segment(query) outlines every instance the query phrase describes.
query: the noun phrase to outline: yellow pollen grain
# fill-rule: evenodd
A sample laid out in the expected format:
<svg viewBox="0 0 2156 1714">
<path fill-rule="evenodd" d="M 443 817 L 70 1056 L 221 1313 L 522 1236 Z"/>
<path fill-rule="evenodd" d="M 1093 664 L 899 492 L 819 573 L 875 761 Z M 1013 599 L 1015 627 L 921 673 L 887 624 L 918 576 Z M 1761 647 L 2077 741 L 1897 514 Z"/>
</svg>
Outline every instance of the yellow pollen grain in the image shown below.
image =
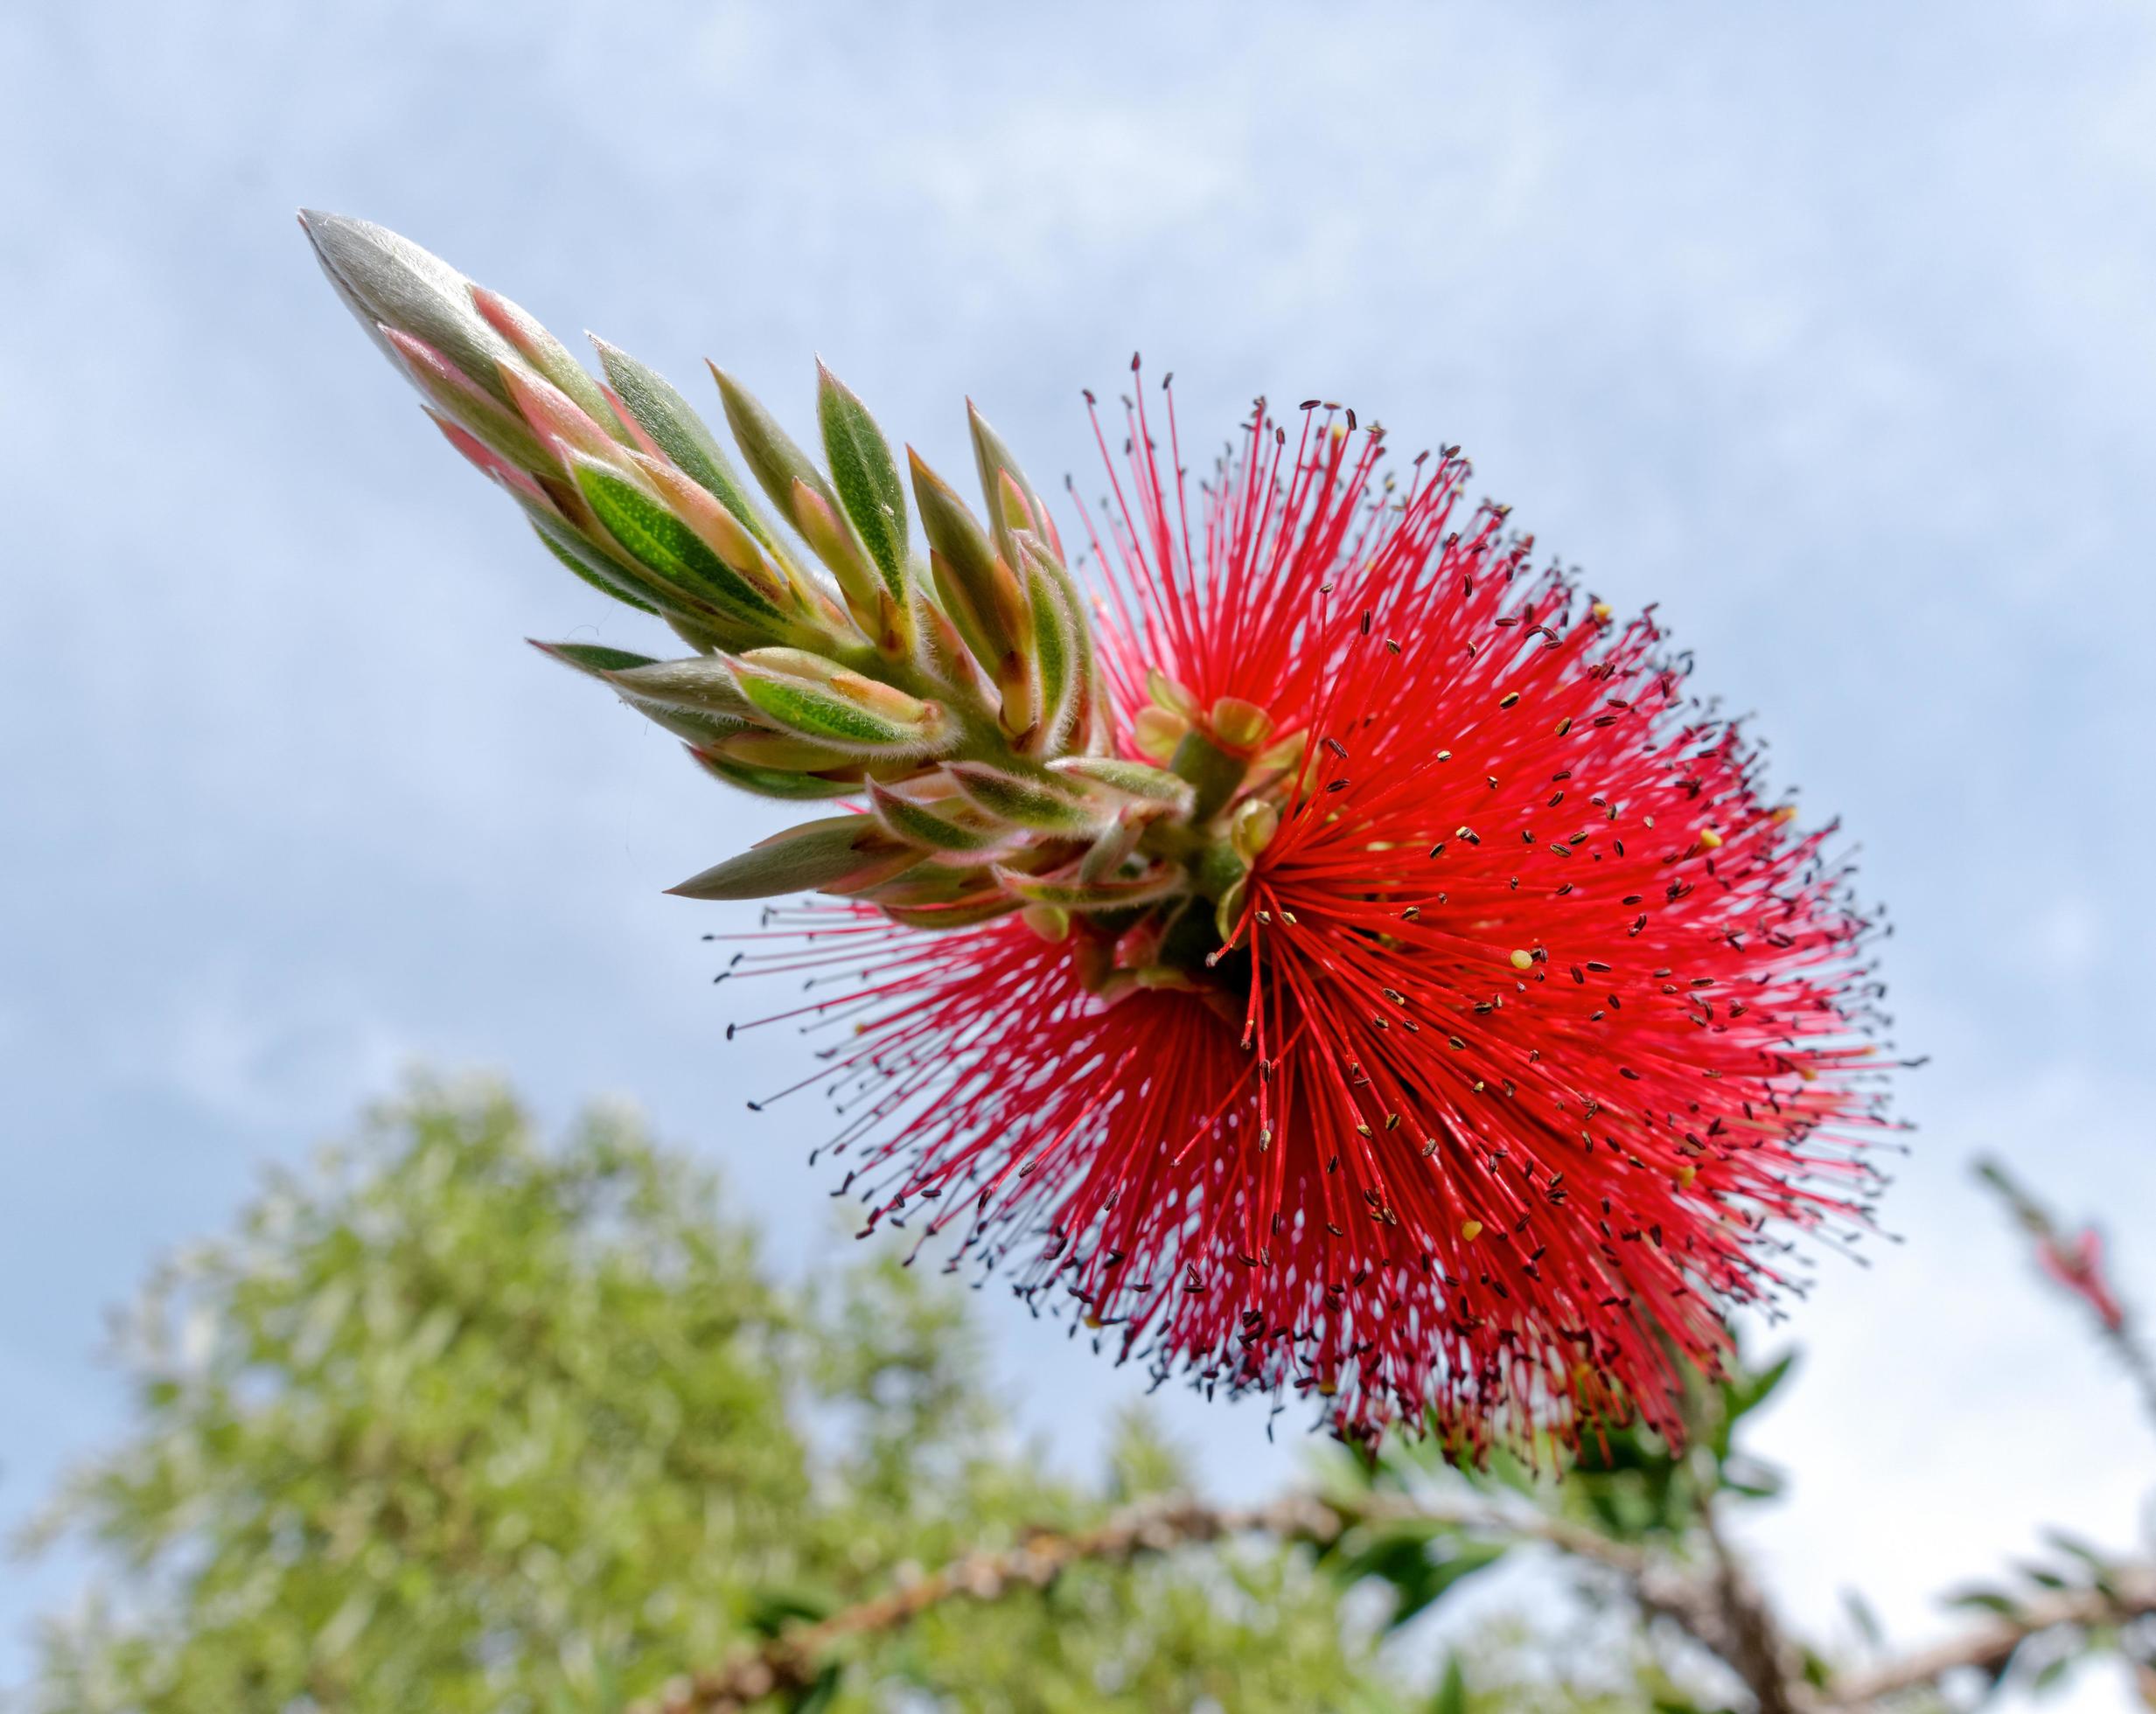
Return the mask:
<svg viewBox="0 0 2156 1714">
<path fill-rule="evenodd" d="M 1472 1242 L 1478 1238 L 1484 1228 L 1482 1222 L 1471 1218 L 1462 1222 L 1459 1227 L 1460 1235 L 1464 1241 Z"/>
<path fill-rule="evenodd" d="M 1689 1188 L 1697 1178 L 1698 1171 L 1697 1167 L 1688 1164 L 1678 1168 L 1674 1175 L 1675 1181 L 1679 1188 Z"/>
<path fill-rule="evenodd" d="M 1515 949 L 1510 954 L 1510 962 L 1514 968 L 1524 971 L 1532 968 L 1533 957 L 1531 951 L 1522 949 Z"/>
<path fill-rule="evenodd" d="M 1776 807 L 1772 813 L 1772 819 L 1777 823 L 1785 825 L 1795 819 L 1797 812 L 1797 806 L 1792 804 L 1785 804 Z"/>
<path fill-rule="evenodd" d="M 1709 849 L 1720 848 L 1724 843 L 1722 836 L 1713 827 L 1700 829 L 1699 839 L 1701 845 Z"/>
<path fill-rule="evenodd" d="M 1591 610 L 1594 619 L 1599 623 L 1608 623 L 1612 617 L 1614 610 L 1608 603 L 1598 602 L 1593 604 Z"/>
</svg>

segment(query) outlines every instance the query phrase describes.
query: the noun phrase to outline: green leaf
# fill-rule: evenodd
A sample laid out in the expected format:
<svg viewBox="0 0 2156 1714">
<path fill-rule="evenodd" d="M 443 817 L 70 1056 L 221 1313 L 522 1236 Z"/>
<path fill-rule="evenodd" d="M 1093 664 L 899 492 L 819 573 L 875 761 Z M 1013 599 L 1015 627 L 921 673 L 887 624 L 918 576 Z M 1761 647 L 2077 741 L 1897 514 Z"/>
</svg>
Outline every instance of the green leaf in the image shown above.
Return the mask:
<svg viewBox="0 0 2156 1714">
<path fill-rule="evenodd" d="M 967 825 L 950 819 L 872 780 L 869 789 L 875 814 L 895 838 L 931 849 L 964 852 L 987 849 L 1008 840 L 1011 830 L 993 826 Z"/>
<path fill-rule="evenodd" d="M 1431 1704 L 1430 1714 L 1469 1714 L 1468 1691 L 1462 1663 L 1456 1654 L 1448 1657 L 1445 1669 Z"/>
<path fill-rule="evenodd" d="M 1427 1525 L 1409 1523 L 1379 1527 L 1341 1559 L 1336 1572 L 1350 1581 L 1375 1578 L 1392 1585 L 1396 1603 L 1385 1626 L 1389 1631 L 1399 1629 L 1469 1576 L 1499 1561 L 1508 1550 L 1504 1543 L 1473 1540 Z"/>
<path fill-rule="evenodd" d="M 764 670 L 738 658 L 733 663 L 735 678 L 743 693 L 768 722 L 791 733 L 863 756 L 919 754 L 928 748 L 938 732 L 933 705 L 922 705 L 929 713 L 912 721 L 868 707 L 834 686 L 784 672 Z"/>
<path fill-rule="evenodd" d="M 836 1610 L 840 1603 L 829 1592 L 795 1586 L 763 1586 L 751 1593 L 743 1616 L 745 1624 L 754 1634 L 767 1640 L 777 1637 L 789 1624 L 799 1622 L 813 1623 L 825 1619 Z"/>
<path fill-rule="evenodd" d="M 1079 622 L 1065 607 L 1061 590 L 1039 566 L 1034 555 L 1024 558 L 1033 629 L 1031 641 L 1033 656 L 1041 686 L 1041 721 L 1053 747 L 1068 728 L 1078 669 L 1075 630 Z"/>
<path fill-rule="evenodd" d="M 688 752 L 700 766 L 725 784 L 759 796 L 785 800 L 807 801 L 833 799 L 857 795 L 862 789 L 858 783 L 830 780 L 813 773 L 801 773 L 751 766 L 710 755 L 691 742 Z"/>
<path fill-rule="evenodd" d="M 666 890 L 673 894 L 697 899 L 733 900 L 768 897 L 809 890 L 828 890 L 891 878 L 922 860 L 920 853 L 896 845 L 869 816 L 846 815 L 802 825 L 781 833 Z"/>
<path fill-rule="evenodd" d="M 613 670 L 604 676 L 620 692 L 635 699 L 742 718 L 753 718 L 757 709 L 737 682 L 733 669 L 724 658 L 699 656 L 668 661 L 652 661 Z"/>
<path fill-rule="evenodd" d="M 748 497 L 731 463 L 711 432 L 681 395 L 660 376 L 617 348 L 595 337 L 591 337 L 610 383 L 635 421 L 679 469 L 714 496 L 775 555 L 779 550 L 767 525 Z"/>
<path fill-rule="evenodd" d="M 836 1662 L 823 1667 L 815 1681 L 804 1690 L 789 1693 L 788 1705 L 791 1714 L 820 1714 L 834 1704 L 842 1683 L 842 1668 Z"/>
<path fill-rule="evenodd" d="M 1149 902 L 1176 895 L 1188 888 L 1187 877 L 1178 867 L 1163 863 L 1148 873 L 1134 877 L 1096 881 L 1041 879 L 999 865 L 994 871 L 998 881 L 1011 894 L 1031 903 L 1045 904 L 1078 911 L 1112 910 Z"/>
<path fill-rule="evenodd" d="M 613 673 L 655 665 L 654 658 L 624 650 L 601 645 L 570 643 L 548 643 L 533 639 L 526 639 L 544 654 L 590 676 L 604 679 Z"/>
<path fill-rule="evenodd" d="M 851 522 L 894 600 L 903 603 L 907 598 L 908 533 L 905 491 L 887 441 L 861 401 L 819 362 L 819 421 L 833 482 L 844 514 Z"/>
<path fill-rule="evenodd" d="M 1057 775 L 1106 789 L 1134 802 L 1159 805 L 1177 814 L 1188 813 L 1196 796 L 1191 783 L 1168 770 L 1139 762 L 1104 756 L 1072 756 L 1053 760 L 1046 765 Z"/>
<path fill-rule="evenodd" d="M 596 461 L 578 458 L 574 466 L 578 487 L 603 526 L 630 555 L 669 586 L 728 619 L 771 636 L 784 628 L 780 611 L 713 553 L 687 526 L 634 484 Z"/>
<path fill-rule="evenodd" d="M 924 533 L 931 549 L 931 571 L 941 603 L 982 665 L 994 672 L 1019 641 L 1008 626 L 1001 592 L 1001 580 L 1015 576 L 1001 565 L 991 539 L 954 491 L 909 448 L 911 483 Z"/>
<path fill-rule="evenodd" d="M 1029 777 L 976 763 L 952 763 L 945 768 L 966 798 L 999 819 L 1038 831 L 1084 833 L 1098 827 L 1112 818 L 1101 806 L 1080 795 L 1077 789 L 1049 775 Z"/>
<path fill-rule="evenodd" d="M 823 476 L 757 398 L 713 364 L 710 370 L 719 388 L 728 423 L 751 472 L 783 517 L 791 520 L 795 517 L 794 483 L 801 482 L 838 512 L 838 500 Z"/>
</svg>

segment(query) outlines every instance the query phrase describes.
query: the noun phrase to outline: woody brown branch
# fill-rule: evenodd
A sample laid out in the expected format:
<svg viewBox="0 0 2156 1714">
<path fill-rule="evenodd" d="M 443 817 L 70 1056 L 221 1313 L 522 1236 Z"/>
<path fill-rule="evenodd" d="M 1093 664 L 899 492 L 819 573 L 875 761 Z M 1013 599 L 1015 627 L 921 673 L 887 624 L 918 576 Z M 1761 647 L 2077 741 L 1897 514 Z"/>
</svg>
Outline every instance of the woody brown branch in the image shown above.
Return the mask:
<svg viewBox="0 0 2156 1714">
<path fill-rule="evenodd" d="M 1945 1641 L 1869 1670 L 1837 1675 L 1824 1706 L 1837 1711 L 1866 1710 L 1904 1693 L 1928 1686 L 1957 1671 L 1974 1671 L 1993 1678 L 2005 1669 L 2017 1650 L 2033 1637 L 2060 1628 L 2085 1628 L 2156 1616 L 2156 1565 L 2118 1568 L 2106 1579 L 2110 1589 L 2089 1588 L 2062 1592 L 2028 1600 L 2010 1615 L 2005 1615 Z"/>
<path fill-rule="evenodd" d="M 1802 1683 L 1791 1649 L 1761 1592 L 1720 1544 L 1706 1574 L 1694 1574 L 1569 1521 L 1490 1506 L 1446 1507 L 1404 1495 L 1361 1495 L 1340 1505 L 1300 1495 L 1254 1507 L 1218 1507 L 1181 1497 L 1140 1503 L 1084 1531 L 1037 1531 L 1011 1549 L 975 1552 L 813 1624 L 800 1625 L 708 1670 L 676 1679 L 627 1714 L 740 1714 L 767 1697 L 812 1685 L 838 1648 L 850 1639 L 899 1630 L 937 1606 L 954 1600 L 991 1601 L 1019 1588 L 1043 1589 L 1078 1564 L 1116 1564 L 1247 1533 L 1326 1546 L 1357 1523 L 1414 1522 L 1550 1547 L 1615 1574 L 1645 1615 L 1667 1620 L 1731 1668 L 1752 1691 L 1762 1714 L 1853 1713 L 1966 1668 L 1996 1674 L 2028 1638 L 2061 1627 L 2118 1622 L 2156 1613 L 2156 1568 L 2130 1568 L 2111 1579 L 2111 1592 L 2073 1592 L 2029 1602 L 2020 1613 L 1882 1667 L 1839 1676 L 1824 1694 Z"/>
</svg>

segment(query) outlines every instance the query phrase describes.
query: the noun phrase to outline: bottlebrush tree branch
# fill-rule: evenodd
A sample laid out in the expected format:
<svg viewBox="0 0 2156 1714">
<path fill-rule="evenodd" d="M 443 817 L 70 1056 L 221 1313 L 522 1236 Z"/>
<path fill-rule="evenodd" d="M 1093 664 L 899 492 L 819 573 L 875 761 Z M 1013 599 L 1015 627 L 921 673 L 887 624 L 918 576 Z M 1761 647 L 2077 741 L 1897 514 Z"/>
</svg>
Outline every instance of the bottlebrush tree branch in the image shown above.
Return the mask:
<svg viewBox="0 0 2156 1714">
<path fill-rule="evenodd" d="M 1447 1507 L 1402 1496 L 1364 1496 L 1347 1503 L 1301 1494 L 1250 1507 L 1218 1507 L 1182 1496 L 1134 1504 L 1087 1530 L 1035 1533 L 1011 1549 L 975 1551 L 816 1622 L 797 1626 L 707 1670 L 676 1679 L 627 1714 L 739 1714 L 771 1697 L 809 1689 L 849 1640 L 899 1631 L 932 1608 L 950 1601 L 990 1602 L 1022 1589 L 1043 1589 L 1080 1564 L 1118 1564 L 1246 1534 L 1329 1547 L 1357 1525 L 1413 1522 L 1515 1543 L 1545 1545 L 1616 1577 L 1646 1616 L 1667 1620 L 1727 1665 L 1747 1685 L 1762 1714 L 1855 1714 L 1967 1669 L 1997 1677 L 2030 1639 L 2062 1628 L 2125 1623 L 2156 1614 L 2156 1565 L 2116 1566 L 2097 1585 L 2036 1598 L 1955 1638 L 1866 1670 L 1838 1676 L 1824 1692 L 1804 1681 L 1801 1661 L 1766 1599 L 1732 1556 L 1718 1550 L 1706 1568 L 1692 1571 L 1568 1521 L 1491 1506 Z"/>
<path fill-rule="evenodd" d="M 1837 1676 L 1824 1706 L 1840 1711 L 1867 1710 L 1962 1671 L 1977 1671 L 1994 1680 L 2005 1672 L 2018 1650 L 2031 1640 L 2055 1630 L 2125 1624 L 2156 1615 L 2156 1564 L 2113 1568 L 2102 1584 L 2030 1599 L 2013 1612 L 1973 1627 L 1960 1635 L 1870 1669 Z"/>
</svg>

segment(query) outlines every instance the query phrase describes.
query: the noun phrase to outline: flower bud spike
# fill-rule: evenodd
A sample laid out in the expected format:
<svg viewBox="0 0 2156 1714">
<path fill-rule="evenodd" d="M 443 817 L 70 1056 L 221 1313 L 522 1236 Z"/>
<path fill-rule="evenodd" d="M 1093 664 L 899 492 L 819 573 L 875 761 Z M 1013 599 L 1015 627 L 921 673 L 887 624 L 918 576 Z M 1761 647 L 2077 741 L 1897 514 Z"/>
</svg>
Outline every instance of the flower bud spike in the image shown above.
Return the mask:
<svg viewBox="0 0 2156 1714">
<path fill-rule="evenodd" d="M 1210 723 L 1214 736 L 1226 747 L 1239 753 L 1258 749 L 1270 735 L 1275 723 L 1270 713 L 1252 701 L 1232 695 L 1217 699 L 1210 713 Z"/>
</svg>

